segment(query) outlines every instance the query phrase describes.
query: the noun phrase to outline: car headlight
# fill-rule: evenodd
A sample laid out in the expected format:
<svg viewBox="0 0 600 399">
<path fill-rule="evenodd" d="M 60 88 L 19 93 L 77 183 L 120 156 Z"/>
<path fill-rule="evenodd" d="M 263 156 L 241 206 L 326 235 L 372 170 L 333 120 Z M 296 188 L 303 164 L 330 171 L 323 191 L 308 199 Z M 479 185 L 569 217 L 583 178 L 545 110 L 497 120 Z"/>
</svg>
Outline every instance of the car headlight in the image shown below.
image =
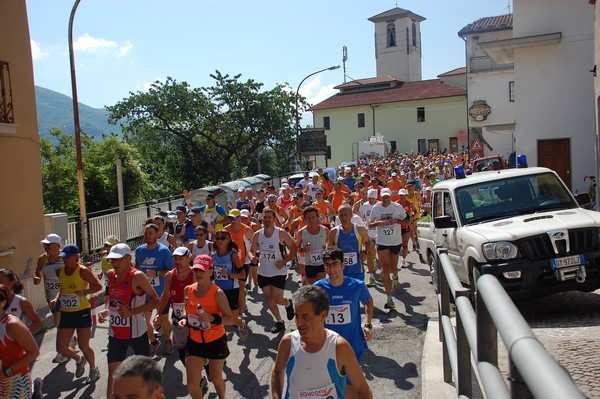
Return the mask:
<svg viewBox="0 0 600 399">
<path fill-rule="evenodd" d="M 484 256 L 489 260 L 497 260 L 517 258 L 518 254 L 518 250 L 516 246 L 509 242 L 501 241 L 503 242 L 496 242 L 483 244 L 482 248 Z"/>
</svg>

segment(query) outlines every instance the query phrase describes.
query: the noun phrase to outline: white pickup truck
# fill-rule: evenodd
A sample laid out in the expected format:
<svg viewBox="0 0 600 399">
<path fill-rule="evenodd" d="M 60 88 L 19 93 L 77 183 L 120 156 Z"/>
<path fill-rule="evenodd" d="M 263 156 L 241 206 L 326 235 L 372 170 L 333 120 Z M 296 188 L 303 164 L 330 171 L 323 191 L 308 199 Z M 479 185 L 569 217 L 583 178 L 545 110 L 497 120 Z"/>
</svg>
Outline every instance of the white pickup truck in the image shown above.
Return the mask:
<svg viewBox="0 0 600 399">
<path fill-rule="evenodd" d="M 545 168 L 536 168 L 510 169 L 477 173 L 461 179 L 453 179 L 440 182 L 433 187 L 432 200 L 431 222 L 418 222 L 418 232 L 421 260 L 429 264 L 433 278 L 437 273 L 436 247 L 446 248 L 453 267 L 461 281 L 475 292 L 475 280 L 482 274 L 494 274 L 512 298 L 537 296 L 571 290 L 592 291 L 600 288 L 600 213 L 581 208 L 555 172 Z"/>
</svg>

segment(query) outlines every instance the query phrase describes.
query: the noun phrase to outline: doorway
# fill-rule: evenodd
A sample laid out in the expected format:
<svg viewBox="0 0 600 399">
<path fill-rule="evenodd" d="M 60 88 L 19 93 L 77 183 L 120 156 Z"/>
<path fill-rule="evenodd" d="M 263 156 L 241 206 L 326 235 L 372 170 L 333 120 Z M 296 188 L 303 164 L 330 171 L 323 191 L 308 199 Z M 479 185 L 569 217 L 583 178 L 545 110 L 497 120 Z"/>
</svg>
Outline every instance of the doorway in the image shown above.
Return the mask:
<svg viewBox="0 0 600 399">
<path fill-rule="evenodd" d="M 570 190 L 571 188 L 570 161 L 570 139 L 556 139 L 554 140 L 539 140 L 537 145 L 538 161 L 538 166 L 550 168 L 556 172 Z"/>
</svg>

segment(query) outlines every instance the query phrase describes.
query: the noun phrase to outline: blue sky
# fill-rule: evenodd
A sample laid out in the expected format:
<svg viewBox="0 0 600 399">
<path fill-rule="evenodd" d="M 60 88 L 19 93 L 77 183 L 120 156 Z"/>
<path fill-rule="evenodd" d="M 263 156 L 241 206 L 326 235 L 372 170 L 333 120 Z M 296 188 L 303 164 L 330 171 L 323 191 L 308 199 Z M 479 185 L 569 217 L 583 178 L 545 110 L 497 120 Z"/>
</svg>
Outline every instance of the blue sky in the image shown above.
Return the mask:
<svg viewBox="0 0 600 399">
<path fill-rule="evenodd" d="M 423 79 L 432 79 L 442 73 L 465 65 L 464 42 L 456 34 L 462 27 L 482 17 L 507 14 L 510 0 L 306 0 L 300 1 L 278 0 L 232 1 L 202 0 L 82 0 L 77 11 L 73 30 L 79 102 L 97 108 L 113 104 L 139 90 L 143 91 L 153 82 L 170 76 L 179 81 L 186 81 L 194 87 L 211 86 L 215 82 L 209 75 L 217 70 L 230 75 L 242 74 L 242 80 L 253 79 L 264 84 L 266 89 L 285 82 L 295 91 L 301 80 L 312 72 L 342 63 L 342 47 L 348 47 L 347 75 L 353 79 L 375 77 L 374 38 L 374 25 L 367 19 L 397 6 L 409 10 L 426 18 L 421 24 L 423 55 L 422 61 Z M 71 96 L 71 90 L 67 35 L 69 17 L 74 0 L 27 0 L 34 66 L 35 84 Z M 332 88 L 344 81 L 342 68 L 316 75 L 303 83 L 300 91 L 313 105 L 337 92 Z"/>
</svg>

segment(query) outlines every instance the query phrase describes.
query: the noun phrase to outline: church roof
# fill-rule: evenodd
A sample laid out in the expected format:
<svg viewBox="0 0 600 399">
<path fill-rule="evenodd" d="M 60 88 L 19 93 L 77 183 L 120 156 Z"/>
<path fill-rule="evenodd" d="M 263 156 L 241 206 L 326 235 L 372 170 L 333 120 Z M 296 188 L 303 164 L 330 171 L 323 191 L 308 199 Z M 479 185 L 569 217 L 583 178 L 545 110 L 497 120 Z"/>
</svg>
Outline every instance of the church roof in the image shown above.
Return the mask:
<svg viewBox="0 0 600 399">
<path fill-rule="evenodd" d="M 513 14 L 506 14 L 504 15 L 489 17 L 482 18 L 464 27 L 458 32 L 458 36 L 463 37 L 464 35 L 471 34 L 504 30 L 508 30 L 512 29 L 513 25 Z"/>
<path fill-rule="evenodd" d="M 365 79 L 349 82 L 339 86 L 336 88 L 349 88 L 351 84 L 357 87 L 363 84 L 371 84 L 384 83 L 388 82 L 396 85 L 388 88 L 360 91 L 340 92 L 313 106 L 308 110 L 313 111 L 333 108 L 337 108 L 366 105 L 398 102 L 420 100 L 466 95 L 466 89 L 443 82 L 439 79 L 409 82 L 403 82 L 393 77 L 388 76 L 386 77 Z"/>
<path fill-rule="evenodd" d="M 374 23 L 379 22 L 383 22 L 404 17 L 408 17 L 413 20 L 420 22 L 425 20 L 425 18 L 414 13 L 408 10 L 397 7 L 394 8 L 376 15 L 368 19 L 370 21 Z"/>
</svg>

